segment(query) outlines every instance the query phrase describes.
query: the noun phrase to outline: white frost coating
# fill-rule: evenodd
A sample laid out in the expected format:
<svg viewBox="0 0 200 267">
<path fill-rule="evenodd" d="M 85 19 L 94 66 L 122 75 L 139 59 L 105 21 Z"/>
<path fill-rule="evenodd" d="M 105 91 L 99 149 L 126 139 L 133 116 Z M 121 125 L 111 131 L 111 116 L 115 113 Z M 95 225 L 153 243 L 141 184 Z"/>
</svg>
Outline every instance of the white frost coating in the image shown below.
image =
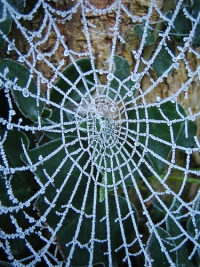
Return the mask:
<svg viewBox="0 0 200 267">
<path fill-rule="evenodd" d="M 184 135 L 188 139 L 190 122 L 199 121 L 200 111 L 188 107 L 185 118 L 178 105 L 179 97 L 184 95 L 186 100 L 193 83 L 200 79 L 200 67 L 192 69 L 186 54 L 192 53 L 197 62 L 200 57 L 199 50 L 193 48 L 191 42 L 200 19 L 200 12 L 195 19 L 185 8 L 184 13 L 193 25 L 189 35 L 185 37 L 182 45 L 177 47 L 175 56 L 167 46 L 168 39 L 178 13 L 184 1 L 178 1 L 171 19 L 165 16 L 157 6 L 156 1 L 152 0 L 146 15 L 132 14 L 123 0 L 116 0 L 100 10 L 88 0 L 77 0 L 71 9 L 65 10 L 62 1 L 38 0 L 33 9 L 26 15 L 21 14 L 4 0 L 0 0 L 4 4 L 3 18 L 9 13 L 27 45 L 28 51 L 24 52 L 17 45 L 17 40 L 3 35 L 8 56 L 14 53 L 18 61 L 29 69 L 31 73 L 24 88 L 19 86 L 17 79 L 13 80 L 9 78 L 9 68 L 5 68 L 0 74 L 0 89 L 4 86 L 5 99 L 9 108 L 8 117 L 0 117 L 0 129 L 24 131 L 28 134 L 38 133 L 37 148 L 45 143 L 45 135 L 51 138 L 56 135 L 55 142 L 60 141 L 55 149 L 47 155 L 40 153 L 33 162 L 30 156 L 25 141 L 21 140 L 26 164 L 13 167 L 6 150 L 7 131 L 0 131 L 0 181 L 5 191 L 0 196 L 0 221 L 5 215 L 12 227 L 12 232 L 0 228 L 0 262 L 2 250 L 11 266 L 37 266 L 41 261 L 44 266 L 75 266 L 73 256 L 77 249 L 87 252 L 87 266 L 93 266 L 97 252 L 95 246 L 103 244 L 106 248 L 104 254 L 106 266 L 115 266 L 116 260 L 113 253 L 124 250 L 122 260 L 132 267 L 135 257 L 143 256 L 145 266 L 155 266 L 147 246 L 150 242 L 144 240 L 132 204 L 137 205 L 139 218 L 144 222 L 148 237 L 155 236 L 166 259 L 169 266 L 177 266 L 171 252 L 180 250 L 189 239 L 194 246 L 188 257 L 192 259 L 200 250 L 199 235 L 196 215 L 200 216 L 200 212 L 197 207 L 200 196 L 200 190 L 189 200 L 183 196 L 188 177 L 200 177 L 200 171 L 190 168 L 192 156 L 200 152 L 200 145 L 197 135 L 194 141 L 197 145 L 189 148 L 177 143 L 173 128 L 175 123 L 182 122 Z M 144 31 L 138 50 L 132 50 L 134 58 L 134 67 L 124 82 L 115 76 L 114 57 L 117 53 L 118 44 L 126 43 L 126 35 L 121 31 L 122 15 L 130 19 L 130 25 L 143 23 Z M 16 122 L 11 91 L 21 92 L 25 101 L 30 98 L 34 99 L 38 107 L 40 101 L 57 110 L 59 121 L 52 121 L 50 116 L 46 118 L 46 125 L 42 124 L 42 117 L 38 116 L 38 121 L 30 126 L 20 118 Z M 79 53 L 68 47 L 59 29 L 61 24 L 66 25 L 81 11 L 82 29 L 87 45 L 87 50 Z M 159 33 L 160 40 L 151 58 L 147 61 L 143 58 L 146 37 L 155 11 L 159 16 L 158 21 L 163 20 L 169 22 L 164 32 Z M 188 77 L 172 95 L 163 99 L 161 95 L 157 95 L 157 88 L 174 69 L 179 70 L 180 64 L 184 64 Z M 111 51 L 104 69 L 97 69 L 91 37 L 93 33 L 101 35 L 107 35 L 112 38 Z M 26 200 L 20 199 L 13 184 L 15 174 L 26 175 L 29 170 L 33 175 L 36 188 Z M 156 58 L 163 47 L 174 59 L 169 68 L 158 78 L 152 77 L 152 67 Z M 115 24 L 105 32 L 99 32 L 95 24 L 91 22 L 90 16 L 99 16 L 112 13 L 115 17 Z M 59 235 L 71 214 L 77 214 L 73 238 L 68 238 L 64 244 L 59 239 Z M 181 231 L 166 242 L 160 234 L 159 227 L 169 228 L 169 220 Z M 163 127 L 167 125 L 171 136 L 166 140 L 151 134 L 150 123 Z M 78 78 L 73 82 L 64 76 L 62 71 L 66 64 L 66 59 L 70 59 L 78 74 Z M 171 148 L 171 155 L 165 159 L 148 145 L 152 140 L 156 144 L 160 143 Z M 159 106 L 169 102 L 175 105 L 178 118 L 169 119 Z M 76 58 L 90 57 L 91 70 L 83 73 L 76 61 Z M 45 209 L 32 216 L 29 209 L 43 196 Z M 27 21 L 32 20 L 39 13 L 44 13 L 38 28 L 32 31 L 27 26 Z M 40 47 L 51 38 L 52 30 L 56 36 L 52 51 L 42 52 Z M 173 190 L 169 181 L 175 170 L 182 179 L 177 190 Z M 166 164 L 162 177 L 151 163 L 152 157 Z M 179 221 L 190 217 L 194 230 L 194 235 L 189 234 Z M 112 227 L 119 226 L 119 238 L 123 241 L 113 249 Z M 51 69 L 52 77 L 45 76 L 36 65 L 42 62 Z M 15 240 L 24 246 L 28 256 L 19 256 L 14 244 Z M 70 86 L 66 94 L 55 83 L 61 77 Z M 55 211 L 56 225 L 52 226 L 48 219 L 56 208 L 60 198 L 64 199 L 62 205 Z M 62 159 L 53 171 L 46 167 L 49 160 L 59 158 L 61 154 Z M 83 180 L 86 181 L 81 203 L 76 206 L 75 202 Z M 65 201 L 64 194 L 72 179 L 77 179 L 69 198 Z M 63 50 L 63 59 L 56 64 L 51 59 L 57 52 L 60 46 Z M 61 96 L 62 100 L 54 103 L 49 94 L 53 88 Z M 148 113 L 150 107 L 158 108 L 159 119 L 152 119 Z M 150 208 L 159 213 L 164 211 L 165 215 L 155 223 Z M 185 153 L 185 161 L 182 165 L 175 161 L 179 150 Z M 144 92 L 141 82 L 145 75 L 149 77 L 151 84 Z M 132 239 L 128 240 L 125 225 L 126 220 L 131 222 Z M 28 90 L 33 76 L 36 82 L 38 91 L 34 94 Z M 112 193 L 116 210 L 113 224 L 110 197 Z M 123 214 L 119 194 L 123 195 L 126 204 L 127 214 Z M 141 169 L 144 165 L 155 179 L 147 179 Z M 34 236 L 42 241 L 40 249 L 29 240 Z M 103 224 L 105 234 L 102 238 L 98 231 L 98 227 Z M 101 83 L 98 74 L 106 76 L 107 83 Z M 82 92 L 77 86 L 81 81 L 84 85 L 86 93 Z M 148 96 L 154 94 L 155 102 L 147 103 Z M 63 175 L 62 183 L 56 188 L 56 180 Z M 26 223 L 20 225 L 18 216 L 23 216 Z M 112 89 L 112 84 L 117 82 L 120 87 L 116 90 Z M 63 168 L 69 161 L 70 165 L 67 174 Z M 166 203 L 167 196 L 174 205 L 169 207 Z M 85 227 L 86 220 L 91 225 L 89 233 Z M 135 111 L 135 118 L 129 118 L 128 113 Z M 82 238 L 82 233 L 85 229 L 88 235 L 86 239 Z M 102 216 L 99 207 L 104 204 L 104 212 Z M 93 75 L 93 82 L 87 79 L 87 75 Z M 128 179 L 132 185 L 132 189 L 126 186 Z M 44 97 L 41 90 L 46 87 L 46 96 Z M 63 258 L 60 249 L 68 253 Z M 133 82 L 131 88 L 127 87 L 127 82 Z M 69 138 L 74 135 L 78 136 L 73 141 Z M 141 118 L 140 110 L 144 111 L 144 117 Z M 55 195 L 50 195 L 51 190 L 55 190 Z M 124 88 L 125 94 L 119 95 Z M 134 95 L 134 90 L 138 90 L 138 94 Z M 186 210 L 184 216 L 180 210 Z M 133 123 L 136 128 L 129 128 Z M 171 243 L 171 250 L 166 249 Z M 57 9 L 60 5 L 62 11 Z M 6 195 L 7 200 L 2 198 Z M 140 69 L 142 63 L 144 68 Z M 93 189 L 91 194 L 91 184 Z"/>
</svg>

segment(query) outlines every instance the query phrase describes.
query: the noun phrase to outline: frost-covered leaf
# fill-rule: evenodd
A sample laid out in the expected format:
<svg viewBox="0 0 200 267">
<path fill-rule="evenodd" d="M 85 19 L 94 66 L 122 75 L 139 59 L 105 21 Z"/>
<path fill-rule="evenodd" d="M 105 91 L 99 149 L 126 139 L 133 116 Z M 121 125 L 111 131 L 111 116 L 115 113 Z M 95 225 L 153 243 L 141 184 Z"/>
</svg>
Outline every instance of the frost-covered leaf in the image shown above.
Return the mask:
<svg viewBox="0 0 200 267">
<path fill-rule="evenodd" d="M 198 0 L 194 0 L 190 1 L 192 2 L 192 8 L 191 6 L 192 12 L 192 16 L 195 18 L 197 18 L 198 15 L 200 10 L 200 1 Z"/>
<path fill-rule="evenodd" d="M 45 128 L 44 132 L 48 137 L 52 139 L 56 139 L 61 138 L 63 130 L 63 129 L 67 132 L 71 134 L 76 135 L 76 131 L 75 122 L 74 116 L 64 111 L 62 113 L 59 109 L 55 108 L 54 109 L 50 109 L 48 113 L 50 116 L 46 118 L 42 118 L 42 126 L 46 127 Z M 63 121 L 64 123 L 62 125 L 61 118 L 61 114 L 63 117 Z M 58 125 L 59 123 L 59 127 Z"/>
<path fill-rule="evenodd" d="M 38 117 L 41 116 L 43 109 L 44 105 L 44 101 L 41 101 L 39 98 L 42 96 L 37 95 L 37 88 L 34 80 L 33 77 L 29 71 L 26 67 L 14 61 L 7 59 L 5 59 L 0 61 L 0 71 L 2 75 L 6 72 L 6 77 L 7 81 L 5 81 L 4 85 L 6 88 L 11 90 L 13 98 L 17 106 L 24 116 L 29 118 L 33 121 L 38 121 Z"/>
<path fill-rule="evenodd" d="M 46 119 L 51 117 L 52 115 L 52 109 L 45 108 L 44 110 L 43 108 L 43 111 L 41 115 L 42 119 Z"/>
<path fill-rule="evenodd" d="M 20 170 L 20 167 L 24 166 L 24 164 L 20 158 L 20 155 L 24 152 L 23 150 L 23 146 L 27 148 L 29 147 L 29 141 L 27 137 L 24 133 L 15 130 L 11 131 L 7 131 L 1 130 L 0 132 L 0 136 L 2 140 L 5 139 L 5 141 L 3 145 L 4 152 L 10 168 L 6 171 L 3 172 L 5 173 L 9 172 L 13 176 L 10 182 L 13 189 L 13 193 L 18 200 L 21 201 L 26 201 L 31 194 L 30 190 L 31 188 L 34 184 L 34 182 L 29 172 Z M 2 156 L 0 159 L 0 163 L 6 170 L 5 161 L 4 163 L 5 160 Z M 4 194 L 4 198 L 2 195 L 1 199 L 6 199 L 6 194 Z M 1 183 L 5 184 L 5 181 L 1 180 Z"/>
<path fill-rule="evenodd" d="M 170 253 L 170 249 L 171 251 L 174 247 L 175 249 L 175 244 L 173 240 L 171 240 L 171 238 L 167 231 L 159 227 L 156 227 L 155 230 L 158 233 L 153 233 L 148 241 L 148 248 L 150 255 L 153 260 L 154 267 L 155 266 L 168 266 L 169 264 L 169 259 L 171 259 L 171 261 L 175 263 L 176 261 L 176 253 L 174 252 Z"/>
<path fill-rule="evenodd" d="M 200 45 L 200 23 L 199 21 L 195 30 L 194 36 L 192 40 L 192 45 L 194 48 L 198 48 Z M 198 18 L 197 17 L 200 11 L 200 1 L 196 0 L 193 0 L 192 3 L 192 15 L 194 18 Z"/>
<path fill-rule="evenodd" d="M 131 80 L 130 73 L 130 66 L 128 60 L 125 59 L 125 58 L 115 55 L 114 57 L 113 66 L 114 70 L 113 71 L 114 79 L 111 81 L 110 86 L 111 89 L 106 89 L 104 92 L 104 94 L 108 94 L 110 96 L 109 97 L 113 98 L 117 95 L 119 94 L 118 99 L 120 95 L 120 97 L 125 98 L 125 101 L 129 101 L 131 99 L 127 94 L 130 90 L 132 94 L 133 97 L 137 92 L 138 91 L 134 88 L 133 87 L 135 83 Z"/>
<path fill-rule="evenodd" d="M 145 41 L 144 46 L 150 46 L 154 44 L 155 40 L 154 36 L 151 29 L 149 27 L 147 30 L 147 36 L 145 37 Z M 134 30 L 141 39 L 142 39 L 144 32 L 144 25 L 136 25 L 134 28 Z"/>
<path fill-rule="evenodd" d="M 170 209 L 174 217 L 174 219 L 171 217 L 169 215 L 166 221 L 167 230 L 172 239 L 177 247 L 181 244 L 183 244 L 176 251 L 176 260 L 177 264 L 181 266 L 184 265 L 188 267 L 195 267 L 196 265 L 194 260 L 189 260 L 189 259 L 191 252 L 190 245 L 188 241 L 181 232 L 184 231 L 180 229 L 181 226 L 183 230 L 184 228 L 184 217 L 181 217 L 184 215 L 184 211 L 183 206 L 181 209 L 181 203 L 176 200 L 175 200 L 172 205 Z M 180 226 L 177 224 L 179 222 Z"/>
<path fill-rule="evenodd" d="M 163 47 L 158 54 L 152 65 L 153 70 L 155 71 L 158 77 L 162 76 L 165 71 L 167 71 L 168 68 L 172 65 L 173 61 L 172 62 L 172 57 L 169 53 L 166 48 Z M 171 69 L 170 72 L 172 71 Z"/>
<path fill-rule="evenodd" d="M 199 23 L 196 28 L 195 31 L 194 37 L 193 37 L 192 41 L 192 45 L 194 48 L 198 48 L 200 45 L 200 23 Z"/>
<path fill-rule="evenodd" d="M 138 160 L 138 157 L 132 158 L 126 155 L 127 151 L 128 152 L 126 147 L 122 152 L 120 149 L 120 147 L 116 146 L 115 147 L 109 148 L 109 146 L 106 150 L 106 152 L 103 156 L 100 151 L 97 156 L 96 158 L 97 164 L 97 169 L 99 169 L 102 174 L 102 183 L 108 186 L 109 186 L 108 190 L 113 190 L 114 185 L 115 186 L 121 186 L 122 182 L 123 179 L 125 183 L 127 185 L 132 185 L 133 183 L 132 179 L 133 179 L 137 182 L 138 181 L 140 176 L 138 172 L 138 168 L 137 164 Z"/>
<path fill-rule="evenodd" d="M 174 23 L 170 32 L 176 42 L 182 44 L 184 37 L 188 37 L 192 27 L 191 19 L 187 18 L 185 14 L 185 9 L 189 14 L 191 10 L 189 6 L 183 6 L 179 11 L 175 19 Z M 168 16 L 166 17 L 172 18 L 174 11 L 170 11 L 166 14 Z"/>
<path fill-rule="evenodd" d="M 26 0 L 7 0 L 7 3 L 13 7 L 13 8 L 19 12 L 23 12 L 24 9 L 26 5 Z"/>
<path fill-rule="evenodd" d="M 7 36 L 11 29 L 12 21 L 12 20 L 8 12 L 8 10 L 5 18 L 5 20 L 0 22 L 0 49 L 1 51 L 6 41 L 5 38 Z M 0 2 L 0 20 L 2 20 L 4 16 L 3 9 L 4 11 L 4 7 L 3 3 Z"/>
<path fill-rule="evenodd" d="M 91 63 L 89 58 L 82 58 L 69 65 L 65 68 L 62 74 L 63 74 L 58 80 L 55 84 L 55 86 L 52 90 L 50 97 L 51 101 L 52 101 L 59 104 L 63 100 L 64 94 L 65 96 L 64 105 L 66 106 L 70 106 L 74 105 L 72 101 L 79 102 L 81 99 L 82 95 L 88 91 L 88 89 L 94 86 L 94 77 L 92 73 L 89 72 L 93 69 L 92 68 Z M 80 78 L 81 73 L 81 79 L 77 79 Z"/>
<path fill-rule="evenodd" d="M 20 167 L 25 166 L 20 158 L 20 154 L 23 153 L 22 143 L 27 149 L 29 145 L 29 141 L 25 134 L 19 131 L 6 131 L 0 130 L 0 139 L 5 140 L 3 143 L 3 148 L 6 158 L 10 168 L 11 169 L 7 170 L 5 164 L 5 159 L 2 155 L 0 158 L 0 165 L 4 166 L 5 169 L 4 174 L 0 171 L 0 195 L 1 205 L 10 207 L 12 211 L 13 203 L 22 203 L 27 201 L 33 194 L 33 190 L 36 186 L 33 178 L 28 171 L 21 171 Z M 19 227 L 25 228 L 29 226 L 29 222 L 25 217 L 21 208 L 18 213 L 12 214 L 2 214 L 2 210 L 0 213 L 0 228 L 2 231 L 9 232 L 10 234 L 15 232 L 15 227 L 10 219 L 10 215 L 13 215 Z M 14 240 L 9 240 L 9 245 L 11 249 L 13 255 L 17 256 L 23 253 L 28 253 L 28 249 L 26 246 L 26 241 L 19 237 Z M 36 235 L 32 235 L 26 238 L 34 246 L 39 243 L 39 237 Z M 31 216 L 36 217 L 36 212 L 32 210 L 32 207 L 27 206 L 26 210 Z M 8 187 L 13 188 L 9 196 L 7 195 L 7 191 Z M 6 172 L 9 177 L 9 184 L 6 178 Z"/>
<path fill-rule="evenodd" d="M 150 107 L 146 108 L 142 106 L 138 107 L 138 111 L 133 110 L 129 112 L 129 118 L 134 121 L 130 123 L 130 129 L 134 131 L 132 134 L 135 140 L 138 140 L 139 144 L 142 149 L 146 149 L 146 156 L 148 157 L 150 165 L 155 169 L 157 173 L 161 174 L 163 171 L 166 164 L 166 161 L 172 148 L 172 143 L 186 147 L 192 147 L 194 144 L 194 137 L 196 133 L 197 127 L 194 123 L 190 122 L 188 125 L 188 136 L 185 135 L 185 126 L 184 117 L 186 116 L 183 108 L 179 105 L 174 104 L 170 102 L 162 103 L 159 108 L 155 106 Z M 174 142 L 170 133 L 171 129 L 173 132 Z"/>
<path fill-rule="evenodd" d="M 200 209 L 199 200 L 197 203 L 196 210 L 196 214 L 188 220 L 187 225 L 187 231 L 190 236 L 194 239 L 199 246 L 195 246 L 195 259 L 198 265 L 199 265 L 200 261 L 200 228 L 200 215 L 199 213 Z"/>
<path fill-rule="evenodd" d="M 106 202 L 101 202 L 94 204 L 94 184 L 90 177 L 83 174 L 78 168 L 87 169 L 87 164 L 89 157 L 85 152 L 79 160 L 79 153 L 75 152 L 79 149 L 78 141 L 71 137 L 66 138 L 67 149 L 71 156 L 67 157 L 65 149 L 62 144 L 62 140 L 58 140 L 52 141 L 38 148 L 27 152 L 33 164 L 37 163 L 39 156 L 42 162 L 35 168 L 34 172 L 43 184 L 50 182 L 50 184 L 45 191 L 44 195 L 40 196 L 37 202 L 37 207 L 42 217 L 49 206 L 52 208 L 50 212 L 46 217 L 47 222 L 54 230 L 58 225 L 63 213 L 64 221 L 60 226 L 57 235 L 60 248 L 66 260 L 68 259 L 71 249 L 75 250 L 71 261 L 73 265 L 83 266 L 88 264 L 89 260 L 89 253 L 87 247 L 83 245 L 91 241 L 91 234 L 93 227 L 92 213 L 94 205 L 97 213 L 95 221 L 95 238 L 101 242 L 95 241 L 92 246 L 94 255 L 93 263 L 107 262 L 107 258 L 104 254 L 107 250 L 106 211 Z M 129 210 L 126 201 L 119 197 L 117 201 L 114 196 L 108 196 L 109 214 L 109 222 L 111 230 L 110 234 L 112 251 L 120 246 L 123 242 L 120 236 L 120 225 L 118 219 L 118 211 L 115 204 L 118 200 L 122 217 L 128 216 Z M 124 228 L 126 238 L 130 241 L 131 235 L 132 221 L 130 217 L 122 223 Z M 81 221 L 81 227 L 76 238 L 75 238 L 78 225 Z M 75 143 L 69 146 L 69 141 L 74 139 Z M 76 167 L 74 163 L 75 159 L 80 167 Z M 132 208 L 136 217 L 136 211 L 132 205 Z M 82 219 L 79 213 L 77 210 L 83 213 Z M 24 154 L 22 160 L 27 161 Z M 48 173 L 49 181 L 47 181 L 47 175 Z M 117 254 L 121 254 L 120 250 Z M 65 211 L 68 211 L 65 216 Z M 82 204 L 85 203 L 83 208 Z M 72 196 L 74 191 L 74 196 Z"/>
</svg>

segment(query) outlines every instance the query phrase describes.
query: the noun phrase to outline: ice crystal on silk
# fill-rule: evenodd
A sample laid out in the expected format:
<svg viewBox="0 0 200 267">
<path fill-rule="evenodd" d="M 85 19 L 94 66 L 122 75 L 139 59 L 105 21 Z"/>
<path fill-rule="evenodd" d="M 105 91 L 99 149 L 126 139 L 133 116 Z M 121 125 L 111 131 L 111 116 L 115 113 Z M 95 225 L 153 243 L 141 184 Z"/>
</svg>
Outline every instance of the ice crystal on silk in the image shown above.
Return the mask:
<svg viewBox="0 0 200 267">
<path fill-rule="evenodd" d="M 198 0 L 184 1 L 128 1 L 122 0 L 104 1 L 82 0 L 60 1 L 46 0 L 28 1 L 0 0 L 0 48 L 1 52 L 0 65 L 0 266 L 7 266 L 195 266 L 200 266 L 200 230 L 199 149 L 199 82 L 200 76 L 199 57 L 200 5 Z"/>
</svg>

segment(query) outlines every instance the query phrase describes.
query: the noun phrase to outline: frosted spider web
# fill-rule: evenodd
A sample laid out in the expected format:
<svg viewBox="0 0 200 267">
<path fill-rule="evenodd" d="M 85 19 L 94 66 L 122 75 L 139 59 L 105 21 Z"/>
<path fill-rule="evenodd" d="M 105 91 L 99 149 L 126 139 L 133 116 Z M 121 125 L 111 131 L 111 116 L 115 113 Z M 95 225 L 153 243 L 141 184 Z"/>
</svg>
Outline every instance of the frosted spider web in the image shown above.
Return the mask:
<svg viewBox="0 0 200 267">
<path fill-rule="evenodd" d="M 199 192 L 197 184 L 192 197 L 188 196 L 188 178 L 199 178 L 199 171 L 191 167 L 193 155 L 198 155 L 200 146 L 196 132 L 191 138 L 191 148 L 184 143 L 190 138 L 190 126 L 199 119 L 198 92 L 194 87 L 198 87 L 200 75 L 199 58 L 199 50 L 192 47 L 192 40 L 200 19 L 200 12 L 194 17 L 184 8 L 184 15 L 191 21 L 192 29 L 183 39 L 183 44 L 178 46 L 175 54 L 166 46 L 176 18 L 185 1 L 177 1 L 173 14 L 170 18 L 163 13 L 159 1 L 127 1 L 119 0 L 102 2 L 85 0 L 69 1 L 34 1 L 33 7 L 26 13 L 19 11 L 11 1 L 1 0 L 3 7 L 1 22 L 10 14 L 12 21 L 12 32 L 7 36 L 1 31 L 5 44 L 1 59 L 10 58 L 27 67 L 29 74 L 25 85 L 21 85 L 18 79 L 10 79 L 13 68 L 1 67 L 1 95 L 6 103 L 9 112 L 3 116 L 4 106 L 2 101 L 0 122 L 1 132 L 0 147 L 1 155 L 0 176 L 1 180 L 0 197 L 0 261 L 3 266 L 45 266 L 91 266 L 96 264 L 108 266 L 134 266 L 157 266 L 156 257 L 152 249 L 153 245 L 157 254 L 161 254 L 166 266 L 182 266 L 179 253 L 183 247 L 187 258 L 185 264 L 199 255 L 200 247 L 199 238 Z M 117 75 L 117 59 L 123 61 L 119 48 L 127 43 L 126 35 L 122 30 L 122 25 L 125 18 L 129 21 L 130 28 L 143 23 L 144 29 L 141 39 L 134 37 L 138 44 L 135 48 L 128 48 L 133 60 L 128 75 L 121 80 Z M 148 26 L 153 24 L 155 16 L 157 21 L 165 21 L 165 29 L 159 31 L 159 41 L 149 60 L 143 57 Z M 23 104 L 32 99 L 38 112 L 32 124 L 23 117 L 16 117 L 17 107 L 14 103 L 13 98 L 17 101 L 16 91 L 24 98 Z M 172 71 L 184 70 L 183 79 L 176 90 L 172 90 L 165 95 L 158 89 L 168 77 L 173 77 Z M 172 58 L 172 62 L 158 78 L 152 70 L 156 58 L 163 47 Z M 69 34 L 73 20 L 79 21 L 81 36 L 77 42 L 85 42 L 81 49 L 71 48 L 67 41 L 76 37 Z M 108 36 L 111 43 L 105 58 L 95 52 L 94 36 Z M 43 119 L 39 107 L 41 103 L 58 114 L 58 120 L 52 121 L 50 116 Z M 73 80 L 61 73 L 71 62 L 77 75 Z M 99 26 L 100 16 L 110 16 L 114 22 L 112 27 Z M 28 191 L 21 181 L 29 176 L 34 186 Z M 12 148 L 17 144 L 13 141 L 18 134 L 21 148 L 21 160 L 19 153 Z M 29 92 L 29 86 L 34 76 L 38 91 Z M 9 151 L 19 157 L 19 165 L 13 165 Z M 57 82 L 60 77 L 69 88 L 64 92 Z M 193 103 L 186 101 L 192 93 L 196 101 L 196 108 L 189 106 Z M 156 149 L 161 143 L 167 150 L 168 157 L 164 156 L 163 152 Z M 181 138 L 178 139 L 175 128 L 176 124 L 181 124 Z M 43 45 L 52 40 L 51 50 L 42 50 Z M 175 160 L 181 150 L 184 163 Z M 155 162 L 165 166 L 162 175 Z M 174 79 L 167 79 L 169 88 L 173 88 Z M 166 125 L 169 137 L 162 139 L 162 131 L 166 131 Z M 176 116 L 170 117 L 169 107 L 175 110 Z M 136 4 L 143 10 L 139 15 L 134 8 Z M 51 95 L 52 91 L 60 97 L 58 102 Z M 172 181 L 171 177 L 176 176 L 183 177 L 178 181 Z M 192 54 L 192 61 L 197 62 L 194 69 L 189 58 Z M 83 71 L 86 63 L 90 66 L 89 70 Z M 22 133 L 26 134 L 31 141 L 28 147 L 26 136 Z M 187 230 L 186 221 L 194 233 Z M 189 252 L 186 247 L 188 241 L 191 245 Z M 141 82 L 147 78 L 147 87 Z M 159 133 L 152 134 L 154 126 Z M 84 90 L 80 90 L 79 83 L 83 84 Z M 55 58 L 57 54 L 62 54 L 62 58 Z M 184 106 L 184 114 L 178 102 Z M 159 115 L 155 119 L 151 112 Z M 24 39 L 24 43 L 19 42 L 18 38 Z M 80 63 L 83 58 L 90 58 Z M 113 87 L 114 81 L 118 88 Z"/>
</svg>

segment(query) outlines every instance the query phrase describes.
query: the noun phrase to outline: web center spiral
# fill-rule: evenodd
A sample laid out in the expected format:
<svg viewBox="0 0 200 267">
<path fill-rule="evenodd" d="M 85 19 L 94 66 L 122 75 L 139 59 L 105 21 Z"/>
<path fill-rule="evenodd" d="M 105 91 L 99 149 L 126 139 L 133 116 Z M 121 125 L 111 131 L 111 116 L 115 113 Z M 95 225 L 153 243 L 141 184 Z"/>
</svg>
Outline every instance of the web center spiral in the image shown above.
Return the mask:
<svg viewBox="0 0 200 267">
<path fill-rule="evenodd" d="M 120 138 L 122 138 L 123 132 L 123 118 L 124 110 L 120 101 L 116 102 L 104 95 L 98 95 L 85 105 L 83 100 L 78 110 L 78 115 L 83 117 L 83 122 L 79 125 L 79 129 L 83 131 L 87 134 L 89 144 L 94 148 L 101 149 L 106 149 L 120 143 Z"/>
</svg>

